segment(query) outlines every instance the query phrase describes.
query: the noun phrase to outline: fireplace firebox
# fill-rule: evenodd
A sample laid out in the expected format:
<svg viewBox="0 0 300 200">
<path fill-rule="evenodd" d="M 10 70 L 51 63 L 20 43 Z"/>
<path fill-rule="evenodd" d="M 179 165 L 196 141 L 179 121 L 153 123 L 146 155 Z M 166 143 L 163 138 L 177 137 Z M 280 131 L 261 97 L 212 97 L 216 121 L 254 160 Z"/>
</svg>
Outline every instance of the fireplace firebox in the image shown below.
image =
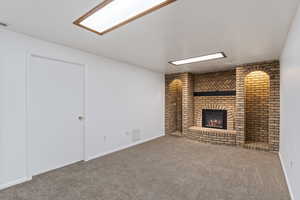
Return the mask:
<svg viewBox="0 0 300 200">
<path fill-rule="evenodd" d="M 227 129 L 227 111 L 225 110 L 204 109 L 203 109 L 202 112 L 202 127 L 220 129 Z"/>
</svg>

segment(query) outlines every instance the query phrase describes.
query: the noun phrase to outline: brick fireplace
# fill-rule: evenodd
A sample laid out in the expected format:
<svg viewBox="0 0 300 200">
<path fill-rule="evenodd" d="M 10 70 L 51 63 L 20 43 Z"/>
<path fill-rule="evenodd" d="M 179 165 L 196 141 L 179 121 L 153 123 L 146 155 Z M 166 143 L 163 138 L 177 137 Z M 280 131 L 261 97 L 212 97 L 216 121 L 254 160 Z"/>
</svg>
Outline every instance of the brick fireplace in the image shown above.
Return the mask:
<svg viewBox="0 0 300 200">
<path fill-rule="evenodd" d="M 202 109 L 202 127 L 217 129 L 227 129 L 227 110 L 206 109 Z"/>
<path fill-rule="evenodd" d="M 239 65 L 233 70 L 220 72 L 201 74 L 182 73 L 166 75 L 166 93 L 165 128 L 167 134 L 185 137 L 190 139 L 208 143 L 238 146 L 253 149 L 269 151 L 279 151 L 279 62 L 277 61 Z"/>
</svg>

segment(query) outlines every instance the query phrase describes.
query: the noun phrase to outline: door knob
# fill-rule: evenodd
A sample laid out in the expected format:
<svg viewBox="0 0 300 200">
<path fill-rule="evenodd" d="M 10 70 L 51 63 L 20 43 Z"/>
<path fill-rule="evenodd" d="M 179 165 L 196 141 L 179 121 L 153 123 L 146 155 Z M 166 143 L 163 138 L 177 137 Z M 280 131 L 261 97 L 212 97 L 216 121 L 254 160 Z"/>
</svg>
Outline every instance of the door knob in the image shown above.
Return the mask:
<svg viewBox="0 0 300 200">
<path fill-rule="evenodd" d="M 85 118 L 83 116 L 79 116 L 78 118 L 79 120 L 83 120 Z"/>
</svg>

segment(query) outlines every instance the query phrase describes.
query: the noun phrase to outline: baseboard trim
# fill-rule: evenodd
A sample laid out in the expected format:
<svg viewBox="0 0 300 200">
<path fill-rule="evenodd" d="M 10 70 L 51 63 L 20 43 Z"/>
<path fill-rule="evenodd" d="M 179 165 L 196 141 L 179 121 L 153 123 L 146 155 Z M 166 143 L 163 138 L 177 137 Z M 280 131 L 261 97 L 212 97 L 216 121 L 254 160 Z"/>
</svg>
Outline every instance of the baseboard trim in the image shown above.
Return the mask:
<svg viewBox="0 0 300 200">
<path fill-rule="evenodd" d="M 148 142 L 152 140 L 157 139 L 164 136 L 165 135 L 160 135 L 156 136 L 143 140 L 136 142 L 133 143 L 125 146 L 119 147 L 109 151 L 103 152 L 99 154 L 86 159 L 83 161 L 88 161 L 96 159 L 106 155 L 120 151 L 137 145 Z"/>
<path fill-rule="evenodd" d="M 289 179 L 287 173 L 283 160 L 283 159 L 280 152 L 279 153 L 279 157 L 282 168 L 284 173 L 285 179 L 287 183 L 288 188 L 291 198 L 291 200 L 295 200 L 292 190 Z"/>
<path fill-rule="evenodd" d="M 18 179 L 14 181 L 13 181 L 3 184 L 0 185 L 0 190 L 3 190 L 8 188 L 22 183 L 27 182 L 32 180 L 32 177 L 24 177 L 19 179 Z"/>
</svg>

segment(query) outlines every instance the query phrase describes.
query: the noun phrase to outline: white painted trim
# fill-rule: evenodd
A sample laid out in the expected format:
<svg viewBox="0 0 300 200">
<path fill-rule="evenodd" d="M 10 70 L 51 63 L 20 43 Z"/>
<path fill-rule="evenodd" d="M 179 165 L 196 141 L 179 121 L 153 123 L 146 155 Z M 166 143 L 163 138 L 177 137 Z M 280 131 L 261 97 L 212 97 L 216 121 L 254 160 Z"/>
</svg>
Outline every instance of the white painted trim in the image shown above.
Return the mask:
<svg viewBox="0 0 300 200">
<path fill-rule="evenodd" d="M 120 151 L 137 145 L 148 142 L 152 140 L 157 139 L 164 136 L 164 134 L 160 135 L 147 139 L 136 142 L 125 146 L 116 148 L 116 149 L 100 153 L 100 154 L 93 156 L 85 160 L 86 161 L 88 161 L 99 158 L 106 155 Z"/>
<path fill-rule="evenodd" d="M 66 167 L 67 167 L 74 164 L 79 163 L 85 161 L 83 160 L 79 160 L 81 161 L 76 161 L 61 165 L 58 165 L 54 167 L 49 170 L 45 171 L 40 171 L 35 174 L 33 174 L 33 178 L 35 176 L 37 176 L 50 172 Z"/>
<path fill-rule="evenodd" d="M 163 84 L 162 91 L 162 95 L 163 93 L 162 98 L 162 115 L 163 113 L 162 117 L 163 115 L 162 126 L 163 124 L 162 128 L 163 126 L 162 132 L 163 130 L 163 135 L 166 135 L 165 128 L 165 121 L 164 117 L 166 116 L 166 108 L 165 103 L 166 99 L 165 95 L 166 97 L 165 93 L 166 95 L 165 91 L 166 93 L 165 85 L 166 81 L 165 83 L 166 79 L 165 81 L 165 75 L 163 75 L 163 79 L 162 86 Z"/>
<path fill-rule="evenodd" d="M 279 157 L 281 164 L 285 177 L 287 184 L 288 188 L 291 198 L 291 200 L 296 200 L 294 197 L 290 183 L 287 173 L 283 159 L 281 154 L 279 151 Z"/>
<path fill-rule="evenodd" d="M 50 60 L 54 61 L 61 62 L 65 63 L 70 64 L 81 66 L 86 66 L 83 64 L 79 63 L 66 60 L 65 59 L 55 58 L 51 56 L 47 56 L 35 53 L 29 53 L 30 57 L 34 57 L 44 59 Z"/>
<path fill-rule="evenodd" d="M 86 131 L 86 121 L 87 115 L 86 111 L 87 105 L 87 73 L 87 65 L 83 64 L 82 67 L 83 65 L 83 91 L 83 114 L 82 112 L 83 118 L 83 155 L 82 160 L 84 161 L 86 158 L 87 147 L 86 140 L 87 136 Z"/>
<path fill-rule="evenodd" d="M 25 74 L 26 74 L 25 81 L 25 101 L 26 107 L 25 105 L 26 125 L 26 173 L 27 177 L 31 177 L 33 176 L 32 171 L 32 169 L 30 165 L 30 158 L 31 160 L 30 153 L 30 148 L 29 150 L 30 144 L 30 135 L 28 131 L 28 126 L 29 112 L 28 107 L 29 109 L 29 96 L 28 94 L 29 90 L 28 85 L 29 87 L 29 69 L 30 61 L 31 57 L 35 57 L 56 61 L 81 66 L 83 69 L 83 99 L 83 113 L 82 113 L 84 117 L 83 124 L 83 137 L 82 146 L 83 150 L 82 161 L 86 161 L 86 131 L 85 127 L 86 105 L 86 65 L 84 64 L 74 62 L 62 59 L 54 58 L 56 57 L 42 55 L 38 53 L 28 52 L 26 57 Z M 67 165 L 74 164 L 72 163 L 71 163 Z M 57 167 L 60 168 L 62 167 Z"/>
<path fill-rule="evenodd" d="M 18 179 L 14 181 L 13 181 L 3 184 L 0 185 L 0 190 L 2 190 L 13 186 L 16 185 L 26 182 L 30 181 L 31 179 L 32 181 L 32 177 L 24 177 L 19 179 Z"/>
<path fill-rule="evenodd" d="M 29 148 L 30 146 L 28 126 L 29 122 L 28 123 L 29 109 L 28 111 L 29 105 L 29 97 L 28 93 L 29 81 L 29 65 L 31 54 L 32 53 L 28 52 L 26 57 L 25 70 L 25 138 L 26 136 L 25 145 L 25 152 L 26 172 L 26 176 L 31 178 L 32 179 L 31 169 L 30 162 L 31 156 L 30 158 Z"/>
</svg>

